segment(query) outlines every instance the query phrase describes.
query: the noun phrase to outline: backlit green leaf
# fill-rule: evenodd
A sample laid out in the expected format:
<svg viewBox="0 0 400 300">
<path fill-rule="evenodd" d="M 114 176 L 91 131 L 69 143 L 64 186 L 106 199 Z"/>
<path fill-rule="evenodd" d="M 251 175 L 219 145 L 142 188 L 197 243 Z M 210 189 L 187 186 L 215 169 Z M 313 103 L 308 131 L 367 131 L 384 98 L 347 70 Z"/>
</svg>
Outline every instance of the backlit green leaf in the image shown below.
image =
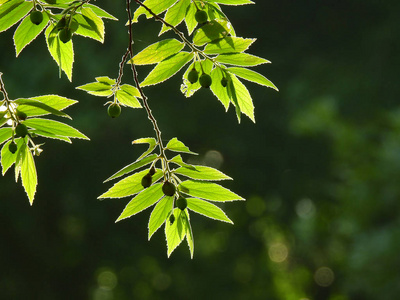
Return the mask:
<svg viewBox="0 0 400 300">
<path fill-rule="evenodd" d="M 147 47 L 132 58 L 128 63 L 133 63 L 137 65 L 145 65 L 158 63 L 162 61 L 168 57 L 177 53 L 184 48 L 184 44 L 175 39 L 167 39 L 155 43 Z"/>
<path fill-rule="evenodd" d="M 81 14 L 74 14 L 74 18 L 79 24 L 79 26 L 75 33 L 76 34 L 94 39 L 100 41 L 102 44 L 104 41 L 104 23 L 100 17 L 96 15 L 90 7 L 84 7 L 80 10 Z"/>
<path fill-rule="evenodd" d="M 176 74 L 179 70 L 193 58 L 194 53 L 184 52 L 180 52 L 168 58 L 159 63 L 148 75 L 142 83 L 140 84 L 142 87 L 159 83 L 164 81 Z"/>
<path fill-rule="evenodd" d="M 47 25 L 49 21 L 48 13 L 43 13 L 43 20 L 38 26 L 32 23 L 29 16 L 25 17 L 16 30 L 14 34 L 14 41 L 16 52 L 17 57 L 24 47 L 31 43 L 43 30 Z"/>
<path fill-rule="evenodd" d="M 210 75 L 212 79 L 213 83 L 210 88 L 213 93 L 224 106 L 226 111 L 228 110 L 230 102 L 230 98 L 228 94 L 228 90 L 227 87 L 223 87 L 221 83 L 222 78 L 227 78 L 227 77 L 220 68 L 216 68 L 214 69 L 213 69 Z"/>
<path fill-rule="evenodd" d="M 183 186 L 186 194 L 188 194 L 194 197 L 201 198 L 206 200 L 222 202 L 228 201 L 243 200 L 243 198 L 227 189 L 219 185 L 214 183 L 204 182 L 198 181 L 188 180 L 181 183 L 179 187 Z"/>
<path fill-rule="evenodd" d="M 133 163 L 130 164 L 123 168 L 107 179 L 103 182 L 106 182 L 122 176 L 131 172 L 154 161 L 158 156 L 157 154 L 153 154 L 140 159 L 139 159 Z"/>
<path fill-rule="evenodd" d="M 54 24 L 50 24 L 47 28 L 45 32 L 47 45 L 49 51 L 55 61 L 59 65 L 60 69 L 64 71 L 70 81 L 72 81 L 72 70 L 74 58 L 73 45 L 72 40 L 66 43 L 61 42 L 58 36 L 57 31 L 52 29 L 56 28 Z"/>
<path fill-rule="evenodd" d="M 32 153 L 31 152 L 28 147 L 24 147 L 24 151 L 22 151 L 21 166 L 21 172 L 22 184 L 28 196 L 31 206 L 33 203 L 35 194 L 38 181 L 37 180 L 37 176 L 35 164 Z"/>
<path fill-rule="evenodd" d="M 247 39 L 231 36 L 233 37 L 226 37 L 220 40 L 215 41 L 206 45 L 204 52 L 207 54 L 212 54 L 233 53 L 237 53 L 242 52 L 248 49 L 251 44 L 254 43 L 255 39 Z"/>
<path fill-rule="evenodd" d="M 233 223 L 220 208 L 210 202 L 195 198 L 188 198 L 187 200 L 188 204 L 187 208 L 195 212 L 215 220 L 217 220 L 233 224 Z"/>
<path fill-rule="evenodd" d="M 173 202 L 174 198 L 172 197 L 168 197 L 166 196 L 159 201 L 154 208 L 150 216 L 148 227 L 148 239 L 150 240 L 152 236 L 162 225 L 165 221 L 169 223 L 169 220 L 166 220 L 173 208 Z"/>
<path fill-rule="evenodd" d="M 123 84 L 125 85 L 120 86 L 120 89 L 116 91 L 116 97 L 120 103 L 133 108 L 141 108 L 142 106 L 136 97 L 140 97 L 140 94 L 137 88 L 127 84 Z"/>
<path fill-rule="evenodd" d="M 191 2 L 190 0 L 180 0 L 167 10 L 164 20 L 173 26 L 176 26 L 180 24 L 183 20 L 185 18 L 186 12 Z M 163 34 L 162 33 L 171 29 L 171 27 L 166 26 L 163 24 L 162 28 L 159 35 Z"/>
<path fill-rule="evenodd" d="M 14 141 L 16 143 L 18 147 L 18 151 L 14 154 L 9 151 L 8 147 L 11 142 L 11 140 L 10 140 L 3 145 L 1 152 L 1 156 L 2 174 L 3 176 L 11 166 L 15 163 L 17 156 L 18 152 L 25 143 L 24 139 L 21 138 Z"/>
<path fill-rule="evenodd" d="M 78 89 L 86 91 L 88 93 L 96 96 L 107 97 L 113 94 L 112 87 L 111 85 L 103 82 L 94 82 L 79 86 L 75 88 Z"/>
<path fill-rule="evenodd" d="M 157 146 L 157 142 L 155 138 L 141 138 L 136 140 L 135 140 L 131 143 L 134 144 L 149 144 L 149 146 L 147 150 L 137 159 L 139 159 L 146 156 L 147 155 L 153 151 Z"/>
<path fill-rule="evenodd" d="M 0 145 L 12 137 L 12 128 L 10 127 L 6 127 L 4 128 L 0 128 Z"/>
<path fill-rule="evenodd" d="M 59 116 L 65 117 L 71 119 L 71 117 L 65 113 L 58 110 L 40 101 L 33 99 L 25 99 L 22 98 L 15 100 L 14 103 L 18 104 L 19 110 L 26 113 L 29 116 L 25 111 L 23 108 L 29 106 L 33 107 L 38 108 L 52 114 Z"/>
<path fill-rule="evenodd" d="M 197 165 L 195 170 L 190 169 L 185 167 L 181 167 L 175 170 L 174 173 L 177 174 L 183 175 L 192 179 L 201 180 L 210 180 L 214 181 L 232 179 L 232 178 L 217 170 L 213 168 L 205 166 L 201 166 Z"/>
<path fill-rule="evenodd" d="M 184 221 L 186 225 L 186 237 L 188 244 L 191 256 L 192 260 L 193 259 L 194 253 L 194 238 L 190 222 L 190 219 L 188 210 L 187 209 L 184 211 L 185 215 Z"/>
<path fill-rule="evenodd" d="M 24 124 L 29 127 L 40 130 L 48 132 L 52 134 L 72 138 L 84 139 L 89 140 L 89 138 L 74 128 L 70 126 L 60 122 L 52 120 L 47 119 L 35 118 L 24 120 Z"/>
<path fill-rule="evenodd" d="M 167 243 L 167 254 L 169 258 L 171 254 L 176 248 L 183 240 L 186 235 L 187 231 L 187 223 L 185 219 L 185 213 L 176 207 L 173 212 L 174 216 L 175 216 L 175 220 L 173 224 L 170 224 L 170 222 L 166 222 L 165 231 Z"/>
<path fill-rule="evenodd" d="M 98 199 L 109 198 L 121 198 L 139 193 L 140 191 L 145 190 L 141 184 L 141 180 L 148 172 L 148 170 L 144 170 L 129 176 L 123 179 L 115 184 L 105 193 L 98 197 Z M 153 182 L 155 182 L 163 176 L 163 173 L 158 170 L 153 176 Z"/>
<path fill-rule="evenodd" d="M 155 14 L 157 15 L 163 12 L 173 5 L 174 3 L 178 1 L 179 0 L 162 0 L 164 1 L 156 0 L 146 0 L 142 3 L 145 5 Z M 132 22 L 137 22 L 139 16 L 143 14 L 145 14 L 148 19 L 152 17 L 152 16 L 144 7 L 140 6 L 134 13 Z"/>
<path fill-rule="evenodd" d="M 5 3 L 0 6 L 0 32 L 5 31 L 16 23 L 20 20 L 31 10 L 32 10 L 33 6 L 31 2 L 27 2 L 23 0 L 12 0 Z"/>
<path fill-rule="evenodd" d="M 197 153 L 190 151 L 189 148 L 176 138 L 172 138 L 168 143 L 165 149 L 176 152 L 181 152 L 188 153 L 192 154 L 197 155 Z"/>
<path fill-rule="evenodd" d="M 192 2 L 187 9 L 186 18 L 185 16 L 185 21 L 189 36 L 190 36 L 198 24 L 196 20 L 195 19 L 195 14 L 197 11 L 196 5 Z"/>
<path fill-rule="evenodd" d="M 193 42 L 196 46 L 201 46 L 207 43 L 221 39 L 225 37 L 229 34 L 231 30 L 230 25 L 231 24 L 224 20 L 213 20 L 206 24 L 207 25 L 202 26 L 196 30 L 194 35 Z"/>
<path fill-rule="evenodd" d="M 87 7 L 91 8 L 94 13 L 98 16 L 102 18 L 105 18 L 113 20 L 119 20 L 104 10 L 100 8 L 99 7 L 92 4 L 84 4 L 83 7 Z"/>
<path fill-rule="evenodd" d="M 270 63 L 268 60 L 252 55 L 245 53 L 233 53 L 231 54 L 222 54 L 217 57 L 216 60 L 217 61 L 221 63 L 240 66 L 254 66 L 266 63 Z"/>
<path fill-rule="evenodd" d="M 249 0 L 208 0 L 209 2 L 213 2 L 228 5 L 239 5 L 250 4 L 254 4 L 254 2 Z"/>
<path fill-rule="evenodd" d="M 254 106 L 250 94 L 245 86 L 237 79 L 235 75 L 231 75 L 230 78 L 231 79 L 228 83 L 228 94 L 230 97 L 232 102 L 236 108 L 238 120 L 240 123 L 240 114 L 243 113 L 249 117 L 255 123 L 254 112 Z"/>
<path fill-rule="evenodd" d="M 162 183 L 157 183 L 144 190 L 134 197 L 127 205 L 121 214 L 116 221 L 117 222 L 123 219 L 128 218 L 140 212 L 156 203 L 159 199 L 163 197 L 164 195 L 162 191 Z"/>
<path fill-rule="evenodd" d="M 178 155 L 174 157 L 170 160 L 169 161 L 174 163 L 178 165 L 192 170 L 196 170 L 196 167 L 194 166 L 183 162 L 181 155 Z"/>
<path fill-rule="evenodd" d="M 254 71 L 248 69 L 242 68 L 233 67 L 226 70 L 242 78 L 259 84 L 265 86 L 272 88 L 278 91 L 277 87 L 269 80 L 267 78 L 260 74 Z"/>
<path fill-rule="evenodd" d="M 45 95 L 41 96 L 33 97 L 27 99 L 41 102 L 47 106 L 59 111 L 63 110 L 68 107 L 78 102 L 78 101 L 70 99 L 56 95 Z M 26 105 L 20 103 L 19 99 L 17 99 L 13 102 L 19 104 L 18 109 L 26 113 L 28 117 L 35 116 L 40 116 L 49 114 L 49 111 L 36 106 Z"/>
</svg>

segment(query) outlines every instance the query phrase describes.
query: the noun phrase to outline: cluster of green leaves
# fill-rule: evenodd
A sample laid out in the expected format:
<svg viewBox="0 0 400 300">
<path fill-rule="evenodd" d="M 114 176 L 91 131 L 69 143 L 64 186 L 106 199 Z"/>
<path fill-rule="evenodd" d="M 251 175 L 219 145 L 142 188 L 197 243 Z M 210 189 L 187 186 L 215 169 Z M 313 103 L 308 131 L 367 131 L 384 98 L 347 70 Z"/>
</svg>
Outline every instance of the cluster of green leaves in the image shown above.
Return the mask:
<svg viewBox="0 0 400 300">
<path fill-rule="evenodd" d="M 73 34 L 93 39 L 103 43 L 104 39 L 104 23 L 102 18 L 117 20 L 117 19 L 97 6 L 87 3 L 88 1 L 55 0 L 51 1 L 37 0 L 33 1 L 17 0 L 0 0 L 0 32 L 7 30 L 15 24 L 20 22 L 14 34 L 14 43 L 17 57 L 23 49 L 44 31 L 49 52 L 58 65 L 60 70 L 64 71 L 70 81 L 72 80 L 72 71 L 74 59 L 73 43 L 71 38 Z M 41 20 L 34 21 L 31 15 L 35 12 L 40 12 L 42 16 Z"/>
<path fill-rule="evenodd" d="M 148 149 L 134 162 L 121 169 L 105 181 L 106 182 L 134 172 L 116 183 L 106 192 L 98 198 L 120 198 L 133 196 L 119 217 L 117 221 L 131 217 L 151 206 L 155 205 L 150 215 L 148 226 L 148 239 L 164 224 L 168 251 L 168 257 L 186 236 L 192 258 L 194 251 L 194 240 L 190 221 L 189 210 L 210 218 L 234 224 L 219 207 L 209 202 L 222 202 L 240 200 L 244 199 L 227 189 L 211 181 L 215 181 L 231 179 L 230 177 L 211 167 L 190 165 L 184 162 L 179 154 L 168 160 L 165 156 L 158 155 L 154 152 L 158 146 L 156 139 L 152 138 L 144 138 L 133 141 L 133 144 L 148 144 Z M 164 150 L 174 152 L 192 154 L 196 154 L 175 137 L 169 141 Z M 175 192 L 171 196 L 162 191 L 164 182 L 169 182 L 176 186 Z M 187 202 L 187 207 L 182 207 L 177 204 L 177 199 L 184 197 Z M 143 186 L 142 179 L 151 174 L 151 184 Z M 180 177 L 187 177 L 187 180 L 182 181 Z M 177 167 L 172 169 L 172 165 Z"/>
<path fill-rule="evenodd" d="M 63 110 L 78 102 L 73 100 L 56 95 L 45 95 L 36 97 L 11 100 L 5 98 L 0 101 L 0 145 L 4 144 L 1 150 L 1 154 L 2 176 L 15 164 L 15 179 L 17 182 L 20 174 L 22 183 L 32 206 L 37 185 L 37 174 L 34 159 L 34 155 L 38 156 L 42 151 L 41 144 L 37 144 L 37 139 L 44 138 L 57 139 L 66 142 L 71 143 L 71 138 L 88 139 L 87 137 L 76 129 L 64 123 L 50 119 L 40 118 L 38 116 L 53 115 L 71 119 Z"/>
<path fill-rule="evenodd" d="M 206 74 L 210 76 L 212 83 L 210 87 L 213 93 L 223 105 L 227 111 L 231 103 L 234 105 L 239 123 L 241 118 L 241 113 L 247 115 L 254 123 L 254 105 L 250 94 L 246 87 L 239 79 L 240 78 L 277 90 L 274 84 L 262 75 L 248 68 L 270 62 L 267 60 L 245 52 L 256 39 L 237 37 L 234 29 L 227 16 L 223 13 L 219 4 L 234 5 L 250 4 L 254 2 L 247 0 L 171 0 L 167 1 L 147 0 L 144 3 L 155 15 L 165 12 L 164 21 L 160 34 L 172 29 L 177 31 L 176 26 L 185 21 L 188 35 L 192 35 L 192 43 L 185 38 L 181 41 L 174 39 L 163 40 L 149 46 L 132 58 L 129 62 L 139 65 L 146 65 L 157 64 L 141 84 L 142 87 L 157 84 L 166 80 L 174 75 L 186 65 L 190 63 L 183 76 L 182 92 L 186 97 L 190 97 L 203 86 L 201 80 L 191 80 L 188 76 L 191 70 L 195 70 L 199 75 Z M 148 19 L 154 16 L 141 5 L 134 13 L 133 22 L 137 22 L 139 17 L 144 13 Z M 205 12 L 208 19 L 205 23 L 199 23 L 196 14 L 200 11 Z M 183 51 L 185 46 L 191 51 Z"/>
</svg>

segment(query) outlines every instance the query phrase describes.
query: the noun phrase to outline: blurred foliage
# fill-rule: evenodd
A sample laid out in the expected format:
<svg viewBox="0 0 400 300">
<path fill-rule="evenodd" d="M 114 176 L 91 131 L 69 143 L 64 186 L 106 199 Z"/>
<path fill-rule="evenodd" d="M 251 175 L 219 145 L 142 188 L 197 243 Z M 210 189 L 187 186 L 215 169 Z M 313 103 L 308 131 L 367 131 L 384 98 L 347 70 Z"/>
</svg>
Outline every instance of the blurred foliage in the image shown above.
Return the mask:
<svg viewBox="0 0 400 300">
<path fill-rule="evenodd" d="M 142 149 L 133 148 L 129 142 L 139 136 L 152 135 L 152 129 L 143 111 L 125 110 L 117 121 L 108 119 L 104 106 L 95 98 L 73 88 L 101 75 L 116 77 L 120 58 L 126 48 L 125 10 L 111 1 L 96 2 L 122 21 L 106 23 L 106 40 L 104 45 L 77 38 L 73 84 L 58 78 L 58 70 L 44 46 L 44 39 L 35 41 L 15 59 L 11 31 L 0 34 L 0 67 L 10 98 L 28 97 L 46 93 L 55 93 L 81 101 L 70 111 L 76 126 L 91 138 L 91 143 L 81 141 L 68 145 L 52 142 L 45 145 L 45 152 L 38 159 L 39 189 L 35 206 L 29 207 L 22 188 L 14 183 L 10 174 L 1 179 L 0 237 L 1 293 L 5 299 L 168 299 L 176 298 L 318 300 L 395 299 L 399 293 L 400 209 L 400 113 L 397 78 L 399 60 L 400 2 L 396 0 L 302 1 L 257 1 L 255 6 L 229 7 L 226 11 L 240 36 L 251 36 L 259 38 L 252 48 L 254 54 L 271 59 L 272 65 L 259 67 L 257 71 L 265 74 L 281 89 L 278 94 L 256 86 L 250 87 L 256 106 L 256 125 L 246 120 L 238 126 L 233 112 L 225 114 L 222 107 L 208 91 L 201 91 L 191 99 L 185 99 L 179 92 L 179 77 L 156 88 L 146 88 L 154 112 L 166 139 L 177 136 L 195 151 L 202 154 L 198 159 L 223 171 L 235 179 L 228 187 L 247 198 L 248 202 L 231 204 L 227 212 L 236 225 L 219 224 L 192 214 L 196 251 L 194 260 L 190 260 L 186 247 L 179 247 L 170 259 L 166 259 L 163 233 L 159 233 L 148 243 L 145 227 L 147 213 L 113 224 L 124 204 L 119 200 L 100 202 L 95 198 L 104 191 L 102 180 L 137 157 Z M 160 23 L 144 20 L 134 27 L 135 50 L 139 51 L 156 40 Z"/>
</svg>

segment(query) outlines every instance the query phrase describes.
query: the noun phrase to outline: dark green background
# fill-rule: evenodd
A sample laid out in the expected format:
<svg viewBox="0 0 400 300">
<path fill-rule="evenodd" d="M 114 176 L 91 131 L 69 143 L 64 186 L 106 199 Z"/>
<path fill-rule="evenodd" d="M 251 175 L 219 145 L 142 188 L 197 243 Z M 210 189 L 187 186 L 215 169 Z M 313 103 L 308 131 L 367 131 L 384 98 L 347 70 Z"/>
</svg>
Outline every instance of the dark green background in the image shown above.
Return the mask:
<svg viewBox="0 0 400 300">
<path fill-rule="evenodd" d="M 219 169 L 236 179 L 224 185 L 246 198 L 247 202 L 228 203 L 223 207 L 236 225 L 223 224 L 192 214 L 196 256 L 191 261 L 187 245 L 182 244 L 168 260 L 162 229 L 147 242 L 148 210 L 130 219 L 114 223 L 129 199 L 112 199 L 101 202 L 95 199 L 111 186 L 101 182 L 126 164 L 135 160 L 145 148 L 131 146 L 132 139 L 154 135 L 144 110 L 123 110 L 120 118 L 114 120 L 107 117 L 104 100 L 74 89 L 78 85 L 93 81 L 95 76 L 117 76 L 119 62 L 127 46 L 124 1 L 99 1 L 95 3 L 119 18 L 119 22 L 106 21 L 106 40 L 104 45 L 78 36 L 74 37 L 75 57 L 73 82 L 69 83 L 64 74 L 59 80 L 57 66 L 49 55 L 42 34 L 16 58 L 11 38 L 16 26 L 0 35 L 0 67 L 10 98 L 19 98 L 53 93 L 79 100 L 79 104 L 67 111 L 75 119 L 71 123 L 90 137 L 91 142 L 77 140 L 71 145 L 55 141 L 46 141 L 43 154 L 35 159 L 40 180 L 35 202 L 32 208 L 20 184 L 15 184 L 12 171 L 1 178 L 0 185 L 0 298 L 9 299 L 271 299 L 393 300 L 400 294 L 400 221 L 399 217 L 400 173 L 400 121 L 398 73 L 399 69 L 400 4 L 398 0 L 258 1 L 256 5 L 225 8 L 239 36 L 259 38 L 248 52 L 271 60 L 274 64 L 255 67 L 279 87 L 280 93 L 247 82 L 256 107 L 256 125 L 244 117 L 239 126 L 232 108 L 225 114 L 222 106 L 208 90 L 199 91 L 194 97 L 186 99 L 179 92 L 181 74 L 163 84 L 144 89 L 166 140 L 176 136 L 200 155 L 197 162 L 204 162 L 208 151 L 215 150 L 222 154 L 223 162 Z M 137 51 L 156 41 L 160 23 L 142 20 L 134 26 L 134 46 Z M 151 69 L 140 67 L 141 79 Z M 133 83 L 126 68 L 125 82 Z"/>
</svg>

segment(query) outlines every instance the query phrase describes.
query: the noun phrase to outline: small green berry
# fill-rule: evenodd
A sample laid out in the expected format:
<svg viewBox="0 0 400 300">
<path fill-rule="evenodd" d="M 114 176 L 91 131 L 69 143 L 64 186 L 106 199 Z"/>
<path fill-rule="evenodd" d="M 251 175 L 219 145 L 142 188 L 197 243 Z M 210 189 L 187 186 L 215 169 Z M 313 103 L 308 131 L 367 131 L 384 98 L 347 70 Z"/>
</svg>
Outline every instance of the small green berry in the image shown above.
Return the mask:
<svg viewBox="0 0 400 300">
<path fill-rule="evenodd" d="M 18 148 L 17 144 L 13 141 L 9 144 L 8 148 L 10 152 L 14 154 L 14 152 L 15 154 Z"/>
<path fill-rule="evenodd" d="M 174 223 L 175 219 L 175 218 L 174 214 L 171 214 L 169 218 L 170 224 L 171 225 Z"/>
<path fill-rule="evenodd" d="M 26 113 L 22 112 L 23 111 L 16 110 L 16 114 L 19 119 L 23 121 L 23 119 L 24 121 L 27 117 Z"/>
<path fill-rule="evenodd" d="M 224 87 L 226 87 L 228 83 L 228 79 L 224 77 L 224 78 L 221 79 L 221 85 Z"/>
<path fill-rule="evenodd" d="M 66 21 L 65 17 L 64 17 L 60 19 L 57 23 L 55 27 L 58 30 L 60 30 L 66 27 Z"/>
<path fill-rule="evenodd" d="M 167 181 L 163 184 L 162 189 L 163 193 L 167 196 L 173 196 L 175 193 L 176 189 L 174 184 L 168 181 Z"/>
<path fill-rule="evenodd" d="M 183 197 L 179 197 L 176 201 L 176 205 L 178 208 L 182 210 L 186 209 L 187 205 L 187 199 Z"/>
<path fill-rule="evenodd" d="M 33 24 L 38 25 L 43 21 L 43 16 L 42 12 L 35 10 L 33 10 L 30 14 L 30 19 Z"/>
<path fill-rule="evenodd" d="M 152 177 L 156 172 L 156 170 L 154 166 L 153 165 L 150 169 L 148 175 L 149 173 Z"/>
<path fill-rule="evenodd" d="M 192 84 L 193 84 L 198 81 L 199 76 L 197 71 L 194 67 L 192 70 L 190 70 L 187 77 L 188 77 L 188 81 Z"/>
<path fill-rule="evenodd" d="M 17 137 L 23 137 L 23 138 L 28 134 L 28 130 L 26 126 L 25 125 L 20 123 L 20 124 L 17 125 L 15 129 L 15 133 Z"/>
<path fill-rule="evenodd" d="M 147 174 L 142 178 L 141 183 L 144 188 L 147 188 L 151 186 L 152 182 L 152 176 L 149 174 Z"/>
<path fill-rule="evenodd" d="M 121 106 L 120 108 L 119 104 L 113 103 L 109 106 L 107 111 L 109 116 L 113 118 L 119 117 L 119 116 L 121 113 Z"/>
<path fill-rule="evenodd" d="M 196 20 L 199 24 L 203 24 L 203 23 L 207 22 L 208 16 L 206 11 L 202 10 L 198 10 L 195 14 L 195 18 Z"/>
<path fill-rule="evenodd" d="M 210 87 L 212 83 L 212 79 L 210 75 L 204 73 L 200 76 L 199 80 L 200 84 L 203 88 L 208 88 Z"/>
<path fill-rule="evenodd" d="M 64 28 L 60 30 L 59 35 L 59 39 L 64 43 L 66 43 L 70 41 L 72 36 L 72 31 L 68 28 Z"/>
</svg>

